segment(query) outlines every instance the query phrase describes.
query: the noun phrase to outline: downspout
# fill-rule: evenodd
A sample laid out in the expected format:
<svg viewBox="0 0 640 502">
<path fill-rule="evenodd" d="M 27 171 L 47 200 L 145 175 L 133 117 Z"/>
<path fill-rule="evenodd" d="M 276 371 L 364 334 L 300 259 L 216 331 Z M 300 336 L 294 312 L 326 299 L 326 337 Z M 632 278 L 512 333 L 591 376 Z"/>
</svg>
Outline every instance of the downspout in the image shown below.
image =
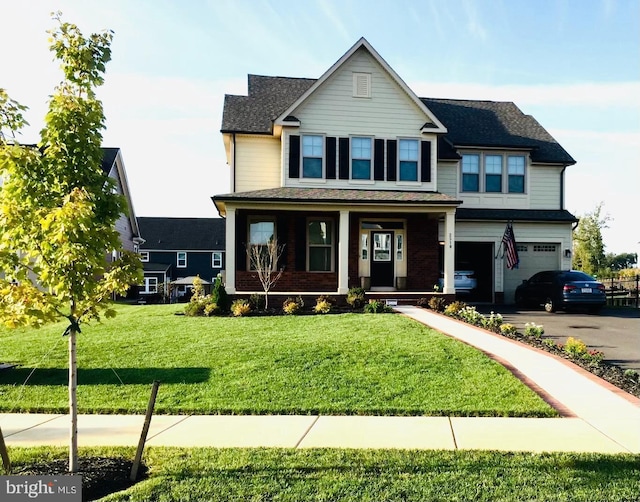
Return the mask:
<svg viewBox="0 0 640 502">
<path fill-rule="evenodd" d="M 236 189 L 236 132 L 232 133 L 232 146 L 233 150 L 232 159 L 232 175 L 231 184 L 232 182 L 231 191 L 233 193 L 235 193 Z"/>
<path fill-rule="evenodd" d="M 565 209 L 564 204 L 564 194 L 565 176 L 565 172 L 567 167 L 566 164 L 563 168 L 561 172 L 560 189 L 560 209 Z"/>
</svg>

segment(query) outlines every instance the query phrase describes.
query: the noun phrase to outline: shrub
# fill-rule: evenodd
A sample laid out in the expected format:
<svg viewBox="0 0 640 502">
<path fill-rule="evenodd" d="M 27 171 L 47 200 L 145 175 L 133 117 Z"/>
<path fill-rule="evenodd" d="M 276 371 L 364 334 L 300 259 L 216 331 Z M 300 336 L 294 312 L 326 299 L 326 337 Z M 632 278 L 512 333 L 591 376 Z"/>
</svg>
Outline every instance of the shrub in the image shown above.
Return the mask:
<svg viewBox="0 0 640 502">
<path fill-rule="evenodd" d="M 252 306 L 249 300 L 243 299 L 238 299 L 233 302 L 231 306 L 231 310 L 232 314 L 236 317 L 241 317 L 250 314 L 252 310 Z"/>
<path fill-rule="evenodd" d="M 265 306 L 265 302 L 264 295 L 256 293 L 252 293 L 249 299 L 249 302 L 252 308 L 252 310 L 263 310 Z"/>
<path fill-rule="evenodd" d="M 467 306 L 466 303 L 459 301 L 454 301 L 445 308 L 444 311 L 445 315 L 447 315 L 453 317 L 458 317 L 461 310 Z"/>
<path fill-rule="evenodd" d="M 483 321 L 484 317 L 481 313 L 477 312 L 476 308 L 471 306 L 466 306 L 458 312 L 457 317 L 465 322 L 466 322 L 475 326 L 481 326 Z"/>
<path fill-rule="evenodd" d="M 383 302 L 374 299 L 370 299 L 369 302 L 364 305 L 364 312 L 373 314 L 382 313 L 387 313 L 392 312 L 392 308 L 387 305 Z"/>
<path fill-rule="evenodd" d="M 480 322 L 482 327 L 487 330 L 499 333 L 503 322 L 503 318 L 501 314 L 497 313 L 497 314 L 492 311 L 488 317 L 484 315 Z"/>
<path fill-rule="evenodd" d="M 638 372 L 632 369 L 628 369 L 624 370 L 624 376 L 633 380 L 638 380 L 640 375 Z"/>
<path fill-rule="evenodd" d="M 296 298 L 287 298 L 283 303 L 283 310 L 285 314 L 290 315 L 295 315 L 301 310 L 304 305 L 302 298 L 300 296 Z"/>
<path fill-rule="evenodd" d="M 362 308 L 365 303 L 365 295 L 366 293 L 364 289 L 360 287 L 354 287 L 348 290 L 346 301 L 351 307 L 355 309 Z"/>
<path fill-rule="evenodd" d="M 514 325 L 507 323 L 505 323 L 500 325 L 500 332 L 505 335 L 514 335 L 517 333 L 517 329 Z"/>
<path fill-rule="evenodd" d="M 556 343 L 551 339 L 546 338 L 541 342 L 546 346 L 550 348 L 554 348 L 557 347 Z"/>
<path fill-rule="evenodd" d="M 446 301 L 443 297 L 438 296 L 434 296 L 429 299 L 428 303 L 428 307 L 437 312 L 441 312 L 445 311 Z"/>
<path fill-rule="evenodd" d="M 205 316 L 216 316 L 222 314 L 222 310 L 215 302 L 211 301 L 207 303 L 206 303 L 204 308 L 204 312 L 203 312 Z"/>
<path fill-rule="evenodd" d="M 587 355 L 582 357 L 584 357 L 593 365 L 598 365 L 602 362 L 604 358 L 604 354 L 602 351 L 594 350 L 588 350 Z"/>
<path fill-rule="evenodd" d="M 322 295 L 316 299 L 316 304 L 314 308 L 314 311 L 319 314 L 325 314 L 329 313 L 332 307 L 335 302 L 332 298 L 328 296 Z"/>
<path fill-rule="evenodd" d="M 428 307 L 429 298 L 425 297 L 420 297 L 416 302 L 416 306 L 424 308 Z"/>
<path fill-rule="evenodd" d="M 190 316 L 218 315 L 219 311 L 217 306 L 210 295 L 204 296 L 194 294 L 186 305 L 184 311 L 185 315 Z M 208 307 L 213 304 L 215 307 Z"/>
<path fill-rule="evenodd" d="M 528 336 L 536 338 L 541 338 L 541 337 L 544 333 L 544 327 L 541 325 L 537 325 L 532 322 L 530 322 L 525 324 L 525 335 Z"/>
<path fill-rule="evenodd" d="M 219 308 L 221 311 L 228 312 L 231 302 L 224 285 L 222 281 L 222 277 L 219 273 L 215 279 L 211 294 L 212 300 Z"/>
<path fill-rule="evenodd" d="M 586 345 L 583 341 L 569 336 L 564 347 L 564 351 L 571 357 L 576 358 L 582 358 L 586 355 L 588 355 L 588 350 Z"/>
</svg>

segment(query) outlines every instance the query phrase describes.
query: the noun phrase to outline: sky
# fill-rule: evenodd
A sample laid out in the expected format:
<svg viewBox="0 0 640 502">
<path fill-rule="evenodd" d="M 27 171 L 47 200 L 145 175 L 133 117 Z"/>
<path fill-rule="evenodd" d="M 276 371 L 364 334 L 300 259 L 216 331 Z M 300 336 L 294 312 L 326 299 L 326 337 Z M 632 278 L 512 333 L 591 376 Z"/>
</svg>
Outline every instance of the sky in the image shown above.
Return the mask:
<svg viewBox="0 0 640 502">
<path fill-rule="evenodd" d="M 607 253 L 640 252 L 640 229 L 638 203 L 640 183 L 640 0 L 303 0 L 284 2 L 277 0 L 33 0 L 0 0 L 0 85 L 14 99 L 29 107 L 26 117 L 31 125 L 18 139 L 23 142 L 37 142 L 50 96 L 62 75 L 49 50 L 46 31 L 56 27 L 50 12 L 61 11 L 63 20 L 76 24 L 85 35 L 107 29 L 113 31 L 112 60 L 107 66 L 106 83 L 98 92 L 106 114 L 105 146 L 121 148 L 136 216 L 218 217 L 210 196 L 230 192 L 229 176 L 220 129 L 224 94 L 247 94 L 247 74 L 318 78 L 363 35 L 419 97 L 512 101 L 542 124 L 578 163 L 566 170 L 566 208 L 578 217 L 594 211 L 600 203 L 609 224 L 602 232 Z"/>
</svg>

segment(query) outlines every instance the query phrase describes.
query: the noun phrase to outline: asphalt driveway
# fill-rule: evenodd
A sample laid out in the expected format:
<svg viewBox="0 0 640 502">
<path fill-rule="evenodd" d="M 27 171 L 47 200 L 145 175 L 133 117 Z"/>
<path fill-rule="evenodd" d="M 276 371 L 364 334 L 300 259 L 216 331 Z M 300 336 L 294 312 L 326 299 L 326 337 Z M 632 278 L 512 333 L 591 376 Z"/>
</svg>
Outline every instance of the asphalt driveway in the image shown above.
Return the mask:
<svg viewBox="0 0 640 502">
<path fill-rule="evenodd" d="M 479 312 L 487 314 L 492 311 L 502 314 L 505 322 L 515 325 L 522 332 L 526 323 L 531 322 L 544 326 L 545 333 L 543 338 L 549 338 L 564 344 L 568 337 L 580 338 L 589 348 L 603 351 L 606 361 L 626 369 L 633 369 L 640 372 L 640 309 L 628 308 L 604 308 L 599 315 L 591 315 L 583 311 L 566 312 L 560 311 L 553 314 L 540 310 L 501 305 L 497 306 L 485 305 L 480 305 L 476 307 Z"/>
</svg>

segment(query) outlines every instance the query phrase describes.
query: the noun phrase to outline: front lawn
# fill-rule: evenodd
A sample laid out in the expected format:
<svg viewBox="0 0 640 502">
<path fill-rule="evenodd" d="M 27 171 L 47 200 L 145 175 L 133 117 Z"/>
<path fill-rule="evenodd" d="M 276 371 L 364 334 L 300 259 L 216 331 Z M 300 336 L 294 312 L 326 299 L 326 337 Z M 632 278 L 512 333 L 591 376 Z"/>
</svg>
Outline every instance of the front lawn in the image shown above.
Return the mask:
<svg viewBox="0 0 640 502">
<path fill-rule="evenodd" d="M 319 316 L 229 318 L 191 318 L 174 315 L 183 305 L 118 306 L 118 316 L 101 324 L 84 325 L 78 339 L 78 396 L 80 413 L 144 413 L 153 379 L 161 381 L 155 413 L 236 414 L 350 414 L 488 416 L 557 416 L 556 412 L 504 368 L 476 350 L 400 315 L 346 314 Z M 41 329 L 0 330 L 0 360 L 20 363 L 20 368 L 0 372 L 0 412 L 67 412 L 67 365 L 66 338 L 60 337 L 66 325 L 59 324 Z"/>
<path fill-rule="evenodd" d="M 249 500 L 254 501 L 485 501 L 498 502 L 537 501 L 608 502 L 640 500 L 640 456 L 634 455 L 504 453 L 479 451 L 427 451 L 315 449 L 311 450 L 267 449 L 160 448 L 152 447 L 145 451 L 144 461 L 149 469 L 148 478 L 125 491 L 107 497 L 102 501 L 156 501 L 169 502 Z M 64 457 L 67 452 L 61 448 L 11 448 L 10 452 L 16 472 L 24 464 Z M 81 456 L 121 456 L 132 460 L 134 448 L 101 448 L 97 449 L 81 449 Z"/>
</svg>

